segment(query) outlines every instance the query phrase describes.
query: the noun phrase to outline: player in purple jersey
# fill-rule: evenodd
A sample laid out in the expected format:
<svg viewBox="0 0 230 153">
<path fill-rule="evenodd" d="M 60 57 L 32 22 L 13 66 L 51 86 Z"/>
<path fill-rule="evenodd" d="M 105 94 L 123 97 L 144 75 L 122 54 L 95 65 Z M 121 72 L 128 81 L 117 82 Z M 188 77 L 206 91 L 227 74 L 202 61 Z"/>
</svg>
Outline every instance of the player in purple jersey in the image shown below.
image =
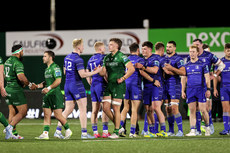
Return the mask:
<svg viewBox="0 0 230 153">
<path fill-rule="evenodd" d="M 73 42 L 73 52 L 66 56 L 64 60 L 64 74 L 66 75 L 65 86 L 65 110 L 63 111 L 63 115 L 66 119 L 75 107 L 75 103 L 77 103 L 79 111 L 80 111 L 80 115 L 81 131 L 82 131 L 81 138 L 84 139 L 90 138 L 94 138 L 94 136 L 90 136 L 87 132 L 87 99 L 84 86 L 82 82 L 82 78 L 90 77 L 91 76 L 96 74 L 100 72 L 102 68 L 99 66 L 94 70 L 96 71 L 88 72 L 84 69 L 84 62 L 82 58 L 80 56 L 81 53 L 83 53 L 84 48 L 82 39 L 74 39 Z M 56 130 L 55 135 L 55 136 L 59 138 L 64 138 L 61 134 L 61 127 L 59 122 Z"/>
<path fill-rule="evenodd" d="M 110 135 L 108 132 L 108 118 L 104 112 L 102 112 L 102 117 L 103 131 L 102 136 L 98 133 L 97 126 L 97 116 L 99 111 L 101 107 L 101 103 L 103 98 L 103 93 L 106 83 L 105 78 L 99 75 L 100 74 L 96 74 L 94 75 L 86 78 L 91 87 L 91 91 L 92 109 L 91 120 L 93 132 L 94 132 L 94 136 L 95 138 L 99 138 L 101 137 L 106 138 Z M 97 66 L 102 65 L 103 65 L 103 60 L 105 56 L 104 54 L 105 50 L 105 46 L 103 42 L 96 42 L 94 45 L 95 50 L 96 52 L 89 60 L 87 66 L 87 71 L 92 72 Z"/>
<path fill-rule="evenodd" d="M 165 47 L 164 44 L 161 42 L 157 42 L 155 45 L 155 54 L 160 56 L 159 59 L 160 66 L 157 74 L 158 76 L 158 80 L 160 81 L 162 90 L 162 96 L 161 100 L 158 101 L 155 106 L 156 108 L 154 109 L 155 111 L 154 115 L 155 121 L 155 133 L 159 136 L 167 137 L 167 133 L 164 132 L 166 132 L 165 123 L 165 117 L 161 109 L 161 106 L 163 103 L 165 91 L 164 74 L 164 72 L 162 68 L 164 67 L 164 59 L 165 61 L 164 54 Z M 160 123 L 161 130 L 159 134 L 158 130 L 158 124 Z M 156 110 L 157 109 L 157 112 Z"/>
<path fill-rule="evenodd" d="M 147 77 L 145 76 L 141 73 L 141 74 L 144 78 L 143 79 L 144 84 L 143 99 L 144 106 L 146 111 L 147 115 L 148 124 L 150 133 L 144 133 L 144 137 L 156 137 L 155 133 L 154 132 L 154 128 L 155 120 L 153 114 L 154 109 L 156 104 L 155 105 L 155 97 L 157 97 L 156 99 L 162 97 L 162 93 L 156 88 L 160 87 L 160 84 L 158 80 L 157 82 L 159 83 L 157 86 L 154 84 L 157 77 L 158 78 L 156 74 L 158 73 L 159 67 L 159 62 L 158 58 L 161 56 L 153 54 L 152 53 L 153 45 L 151 42 L 147 41 L 142 44 L 142 53 L 145 59 L 145 64 L 143 65 L 139 63 L 135 64 L 137 68 L 141 68 L 143 70 L 148 74 Z"/>
<path fill-rule="evenodd" d="M 211 94 L 210 89 L 210 78 L 208 66 L 207 64 L 199 59 L 198 60 L 199 48 L 195 45 L 193 45 L 189 47 L 189 55 L 191 60 L 185 65 L 186 73 L 185 71 L 185 76 L 182 76 L 182 90 L 181 92 L 182 98 L 186 99 L 187 97 L 187 102 L 189 107 L 190 113 L 190 127 L 191 131 L 185 136 L 196 136 L 196 132 L 195 128 L 196 122 L 196 109 L 197 103 L 199 109 L 202 113 L 204 117 L 206 128 L 205 136 L 210 136 L 209 117 L 209 115 L 206 109 L 206 97 L 210 97 Z M 205 92 L 204 85 L 206 85 L 207 89 Z M 187 91 L 185 95 L 185 91 L 186 87 L 187 87 Z M 187 82 L 187 86 L 186 85 Z"/>
<path fill-rule="evenodd" d="M 179 111 L 179 105 L 181 93 L 181 84 L 180 75 L 183 75 L 185 72 L 184 62 L 182 58 L 175 52 L 176 48 L 176 43 L 173 41 L 169 41 L 166 48 L 167 54 L 165 57 L 165 64 L 163 65 L 163 69 L 166 74 L 165 75 L 165 88 L 166 94 L 165 96 L 167 97 L 165 101 L 167 117 L 168 118 L 169 128 L 168 134 L 169 136 L 176 136 L 180 137 L 183 136 L 182 117 Z M 174 132 L 174 123 L 175 119 L 178 127 L 178 133 L 175 135 Z"/>
<path fill-rule="evenodd" d="M 134 73 L 127 79 L 125 80 L 126 86 L 126 90 L 124 102 L 124 107 L 121 113 L 121 120 L 120 124 L 122 127 L 120 130 L 122 130 L 123 133 L 125 130 L 123 127 L 125 119 L 126 119 L 126 116 L 129 111 L 131 106 L 132 106 L 131 123 L 130 132 L 129 137 L 134 138 L 132 137 L 136 137 L 135 130 L 136 132 L 137 116 L 138 110 L 140 103 L 142 99 L 141 79 L 140 70 L 136 68 Z M 144 65 L 144 59 L 139 56 L 140 52 L 138 43 L 134 43 L 129 46 L 130 52 L 131 53 L 128 57 L 129 59 L 132 63 L 134 65 L 137 63 L 142 63 L 140 64 Z"/>
<path fill-rule="evenodd" d="M 216 76 L 218 76 L 222 70 L 223 70 L 225 66 L 224 63 L 213 54 L 211 52 L 205 51 L 203 49 L 203 43 L 201 39 L 194 39 L 193 41 L 193 45 L 197 45 L 199 49 L 199 53 L 198 58 L 202 60 L 203 62 L 207 63 L 210 71 L 212 64 L 214 64 L 214 66 L 218 66 L 217 72 L 213 75 Z M 209 120 L 211 132 L 212 135 L 214 132 L 214 128 L 211 115 L 212 101 L 210 96 L 208 99 L 207 97 L 207 111 L 208 109 L 210 119 Z M 201 119 L 201 115 L 199 109 L 197 108 L 196 116 L 197 122 L 196 121 L 197 133 L 200 134 L 201 134 L 200 125 Z M 187 61 L 190 61 L 190 57 L 188 57 Z"/>
<path fill-rule="evenodd" d="M 224 49 L 225 56 L 222 58 L 221 59 L 225 65 L 225 67 L 222 72 L 220 77 L 215 77 L 214 80 L 214 96 L 218 97 L 217 85 L 217 81 L 220 81 L 220 95 L 222 103 L 223 112 L 223 116 L 224 130 L 219 133 L 221 135 L 226 135 L 230 133 L 230 113 L 230 43 L 226 43 Z"/>
</svg>

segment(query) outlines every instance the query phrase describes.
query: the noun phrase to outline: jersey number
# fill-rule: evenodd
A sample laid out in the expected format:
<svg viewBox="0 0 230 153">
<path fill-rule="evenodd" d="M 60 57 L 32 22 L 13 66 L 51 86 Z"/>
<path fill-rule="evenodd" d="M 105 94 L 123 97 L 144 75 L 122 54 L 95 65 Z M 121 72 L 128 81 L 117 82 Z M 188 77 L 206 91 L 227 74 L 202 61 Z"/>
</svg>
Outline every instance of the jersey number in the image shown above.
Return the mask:
<svg viewBox="0 0 230 153">
<path fill-rule="evenodd" d="M 70 71 L 72 70 L 72 62 L 68 61 L 65 61 L 66 69 Z"/>
<path fill-rule="evenodd" d="M 5 77 L 11 77 L 9 75 L 10 67 L 5 67 Z"/>
<path fill-rule="evenodd" d="M 93 71 L 95 67 L 96 68 L 97 67 L 96 64 L 96 62 L 92 62 L 94 63 L 90 63 L 89 62 L 91 71 Z M 94 68 L 93 67 L 94 65 Z"/>
</svg>

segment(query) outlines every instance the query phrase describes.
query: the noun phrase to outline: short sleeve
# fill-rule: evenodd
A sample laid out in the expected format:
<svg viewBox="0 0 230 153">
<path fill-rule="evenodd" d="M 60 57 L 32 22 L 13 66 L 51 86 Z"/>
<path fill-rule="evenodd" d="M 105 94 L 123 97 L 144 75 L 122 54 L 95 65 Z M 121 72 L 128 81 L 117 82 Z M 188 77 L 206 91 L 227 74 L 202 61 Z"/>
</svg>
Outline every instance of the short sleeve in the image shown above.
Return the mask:
<svg viewBox="0 0 230 153">
<path fill-rule="evenodd" d="M 122 62 L 125 66 L 128 62 L 130 62 L 129 58 L 125 55 L 123 55 L 121 56 Z"/>
<path fill-rule="evenodd" d="M 157 59 L 153 59 L 152 61 L 151 59 L 150 66 L 150 67 L 154 67 L 155 66 L 159 67 L 160 65 L 159 60 Z"/>
<path fill-rule="evenodd" d="M 203 67 L 204 74 L 209 73 L 209 68 L 207 64 L 204 64 Z"/>
<path fill-rule="evenodd" d="M 61 78 L 62 77 L 62 73 L 60 67 L 55 67 L 54 69 L 54 73 L 53 74 L 55 78 Z"/>
<path fill-rule="evenodd" d="M 176 64 L 177 62 L 177 67 L 178 69 L 185 66 L 183 58 L 181 58 L 181 57 L 177 59 Z"/>
<path fill-rule="evenodd" d="M 217 56 L 211 53 L 212 54 L 211 59 L 211 63 L 216 64 L 218 61 L 219 60 Z"/>
<path fill-rule="evenodd" d="M 24 67 L 22 63 L 18 61 L 19 62 L 15 62 L 15 71 L 17 75 L 22 73 L 23 75 L 24 73 Z"/>
</svg>

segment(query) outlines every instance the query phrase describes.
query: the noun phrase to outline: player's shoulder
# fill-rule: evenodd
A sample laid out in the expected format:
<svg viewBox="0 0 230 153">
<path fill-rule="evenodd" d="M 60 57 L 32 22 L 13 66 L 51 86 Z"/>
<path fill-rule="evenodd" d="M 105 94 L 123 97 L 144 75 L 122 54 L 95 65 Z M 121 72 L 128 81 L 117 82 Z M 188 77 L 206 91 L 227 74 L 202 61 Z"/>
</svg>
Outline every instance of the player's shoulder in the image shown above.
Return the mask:
<svg viewBox="0 0 230 153">
<path fill-rule="evenodd" d="M 188 66 L 192 64 L 191 61 L 187 61 L 185 64 L 185 66 Z"/>
<path fill-rule="evenodd" d="M 127 59 L 127 57 L 123 52 L 119 51 L 118 52 L 117 56 L 121 57 L 122 58 L 126 57 Z"/>
<path fill-rule="evenodd" d="M 219 60 L 224 61 L 227 59 L 224 57 L 223 57 Z"/>
<path fill-rule="evenodd" d="M 52 69 L 60 69 L 60 66 L 58 64 L 54 63 L 52 65 Z"/>
<path fill-rule="evenodd" d="M 214 55 L 214 54 L 208 51 L 203 51 L 203 54 L 201 54 L 205 57 L 209 57 L 210 58 L 216 55 Z"/>
</svg>

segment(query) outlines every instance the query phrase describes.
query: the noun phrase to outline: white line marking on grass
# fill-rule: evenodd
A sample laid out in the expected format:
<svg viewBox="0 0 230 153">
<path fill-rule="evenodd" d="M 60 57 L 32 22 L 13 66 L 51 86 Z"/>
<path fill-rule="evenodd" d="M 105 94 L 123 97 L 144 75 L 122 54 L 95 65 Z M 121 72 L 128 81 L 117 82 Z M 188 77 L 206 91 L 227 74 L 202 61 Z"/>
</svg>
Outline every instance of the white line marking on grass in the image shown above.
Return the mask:
<svg viewBox="0 0 230 153">
<path fill-rule="evenodd" d="M 196 137 L 197 138 L 193 137 L 185 137 L 183 138 L 177 138 L 179 139 L 171 138 L 159 138 L 161 139 L 157 138 L 141 138 L 133 139 L 129 138 L 113 139 L 100 139 L 102 140 L 98 139 L 84 140 L 82 141 L 85 142 L 99 142 L 103 141 L 104 142 L 109 141 L 107 142 L 114 141 L 147 141 L 151 140 L 154 141 L 158 141 L 163 140 L 163 141 L 167 140 L 180 141 L 184 141 L 199 140 L 217 140 L 230 139 L 230 137 L 214 137 L 216 138 L 210 137 L 212 138 L 208 137 L 198 137 L 200 138 Z"/>
</svg>

